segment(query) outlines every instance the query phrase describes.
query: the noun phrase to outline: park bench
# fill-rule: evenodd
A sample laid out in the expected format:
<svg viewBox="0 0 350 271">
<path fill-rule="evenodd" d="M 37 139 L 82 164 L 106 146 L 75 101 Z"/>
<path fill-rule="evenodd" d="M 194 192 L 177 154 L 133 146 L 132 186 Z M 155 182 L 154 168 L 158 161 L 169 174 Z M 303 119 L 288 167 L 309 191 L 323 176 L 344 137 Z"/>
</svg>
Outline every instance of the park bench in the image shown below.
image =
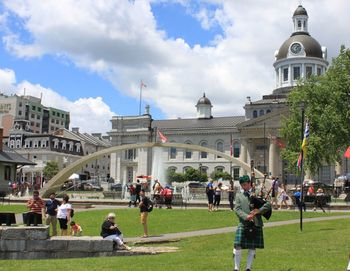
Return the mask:
<svg viewBox="0 0 350 271">
<path fill-rule="evenodd" d="M 184 207 L 187 208 L 187 201 L 183 198 L 182 194 L 173 194 L 172 203 L 173 206 L 181 206 L 182 209 Z"/>
<path fill-rule="evenodd" d="M 308 207 L 312 208 L 315 206 L 316 196 L 312 196 L 306 195 L 304 197 L 304 203 L 306 207 Z M 331 197 L 330 195 L 327 195 L 320 197 L 322 207 L 324 207 L 328 208 L 328 211 L 330 211 L 330 207 Z M 296 200 L 294 196 L 291 196 L 292 201 L 295 208 L 299 208 L 298 207 L 296 203 Z"/>
<path fill-rule="evenodd" d="M 121 196 L 121 191 L 104 191 L 103 194 L 104 198 L 112 198 L 114 199 L 119 198 L 120 200 Z"/>
<path fill-rule="evenodd" d="M 15 213 L 9 212 L 1 212 L 0 215 L 0 226 L 4 224 L 6 224 L 6 226 L 11 226 L 12 224 L 16 224 L 16 222 Z"/>
</svg>

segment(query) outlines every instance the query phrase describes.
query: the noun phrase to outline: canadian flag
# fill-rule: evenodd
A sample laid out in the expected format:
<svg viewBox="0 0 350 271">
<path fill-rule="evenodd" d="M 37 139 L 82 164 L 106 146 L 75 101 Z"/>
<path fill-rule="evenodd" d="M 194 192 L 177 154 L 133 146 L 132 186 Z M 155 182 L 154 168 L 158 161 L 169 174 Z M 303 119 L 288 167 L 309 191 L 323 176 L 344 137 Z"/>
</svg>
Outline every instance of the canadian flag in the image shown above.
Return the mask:
<svg viewBox="0 0 350 271">
<path fill-rule="evenodd" d="M 344 157 L 350 159 L 350 145 L 344 154 Z"/>
<path fill-rule="evenodd" d="M 160 130 L 158 130 L 158 135 L 162 143 L 166 143 L 168 140 L 168 139 L 165 135 L 160 132 Z"/>
</svg>

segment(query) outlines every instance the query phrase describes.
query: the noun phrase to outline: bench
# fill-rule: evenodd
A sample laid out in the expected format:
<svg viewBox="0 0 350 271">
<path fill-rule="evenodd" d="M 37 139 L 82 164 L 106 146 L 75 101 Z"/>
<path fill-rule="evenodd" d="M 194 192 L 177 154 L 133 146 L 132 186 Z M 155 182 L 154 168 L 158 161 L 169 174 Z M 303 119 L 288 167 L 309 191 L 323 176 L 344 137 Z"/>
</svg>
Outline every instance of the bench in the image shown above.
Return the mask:
<svg viewBox="0 0 350 271">
<path fill-rule="evenodd" d="M 305 195 L 304 198 L 304 203 L 306 207 L 310 207 L 312 208 L 316 206 L 315 204 L 316 200 L 316 196 Z M 330 195 L 326 195 L 324 196 L 318 197 L 319 202 L 320 200 L 320 205 L 323 207 L 327 207 L 330 212 L 330 207 L 331 197 Z M 291 196 L 292 201 L 295 208 L 297 208 L 296 200 L 294 196 Z"/>
<path fill-rule="evenodd" d="M 6 224 L 6 226 L 11 226 L 12 224 L 16 224 L 16 222 L 15 213 L 9 212 L 1 212 L 0 215 L 0 226 L 4 224 Z"/>
<path fill-rule="evenodd" d="M 120 191 L 104 191 L 103 194 L 104 198 L 111 198 L 115 199 L 117 198 L 121 198 L 122 192 Z"/>
<path fill-rule="evenodd" d="M 185 209 L 187 209 L 187 201 L 183 198 L 182 194 L 173 194 L 172 203 L 173 206 L 181 206 L 181 208 L 185 206 Z"/>
</svg>

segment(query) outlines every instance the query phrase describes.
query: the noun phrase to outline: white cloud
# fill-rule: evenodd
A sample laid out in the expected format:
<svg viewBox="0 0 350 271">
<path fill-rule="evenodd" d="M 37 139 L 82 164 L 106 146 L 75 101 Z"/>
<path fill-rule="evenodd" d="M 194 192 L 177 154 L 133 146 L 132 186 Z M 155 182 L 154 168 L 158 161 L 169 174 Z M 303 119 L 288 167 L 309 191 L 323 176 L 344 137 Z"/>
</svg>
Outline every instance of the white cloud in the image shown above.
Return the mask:
<svg viewBox="0 0 350 271">
<path fill-rule="evenodd" d="M 70 112 L 71 120 L 71 127 L 80 127 L 82 132 L 106 132 L 110 130 L 110 120 L 113 115 L 115 115 L 101 97 L 97 97 L 81 98 L 75 101 L 71 101 L 61 95 L 52 89 L 44 87 L 38 84 L 33 84 L 27 81 L 23 81 L 17 84 L 14 71 L 7 69 L 0 69 L 0 89 L 3 89 L 5 94 L 12 94 L 23 95 L 23 91 L 25 88 L 27 95 L 38 97 L 42 96 L 42 102 L 45 106 L 58 108 Z"/>
<path fill-rule="evenodd" d="M 45 54 L 62 55 L 69 58 L 78 66 L 97 72 L 112 82 L 118 90 L 137 99 L 140 79 L 144 79 L 148 86 L 144 93 L 145 98 L 158 106 L 170 117 L 181 116 L 194 116 L 194 104 L 204 90 L 214 105 L 214 115 L 231 115 L 244 113 L 242 108 L 247 95 L 257 100 L 261 95 L 271 93 L 275 83 L 273 66 L 274 52 L 292 32 L 292 14 L 298 3 L 287 1 L 259 0 L 235 1 L 214 0 L 200 1 L 218 5 L 216 10 L 201 8 L 193 15 L 205 29 L 217 24 L 223 28 L 224 36 L 216 38 L 212 45 L 204 47 L 197 45 L 192 48 L 182 39 L 168 39 L 166 34 L 157 28 L 157 23 L 153 15 L 150 2 L 164 2 L 164 0 L 108 0 L 104 1 L 84 0 L 48 0 L 44 2 L 32 0 L 4 0 L 8 12 L 14 13 L 23 20 L 25 29 L 32 35 L 32 42 L 24 42 L 18 39 L 18 33 L 13 33 L 4 38 L 7 48 L 20 57 L 35 57 Z M 327 46 L 331 57 L 336 55 L 342 43 L 350 45 L 350 31 L 347 12 L 350 8 L 350 1 L 345 0 L 331 1 L 322 0 L 318 1 L 304 0 L 303 4 L 309 12 L 310 19 L 309 28 L 311 34 L 323 45 Z M 189 1 L 173 1 L 187 6 Z"/>
</svg>

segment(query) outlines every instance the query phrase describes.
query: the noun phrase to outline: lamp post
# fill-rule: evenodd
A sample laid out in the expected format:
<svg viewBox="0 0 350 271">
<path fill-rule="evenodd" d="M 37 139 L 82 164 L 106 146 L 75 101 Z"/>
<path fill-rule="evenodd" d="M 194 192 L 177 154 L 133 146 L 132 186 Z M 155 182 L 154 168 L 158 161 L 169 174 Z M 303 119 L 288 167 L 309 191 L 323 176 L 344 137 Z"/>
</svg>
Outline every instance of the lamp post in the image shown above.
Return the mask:
<svg viewBox="0 0 350 271">
<path fill-rule="evenodd" d="M 301 151 L 301 159 L 300 172 L 301 170 L 300 178 L 301 188 L 300 205 L 299 209 L 300 213 L 300 230 L 303 231 L 303 214 L 302 207 L 304 203 L 304 172 L 303 168 L 304 162 L 304 154 L 302 148 Z M 301 109 L 301 142 L 303 142 L 304 136 L 304 131 L 305 111 L 305 103 L 303 102 L 300 103 Z"/>
<path fill-rule="evenodd" d="M 202 163 L 199 163 L 199 171 L 201 175 L 202 173 Z"/>
</svg>

